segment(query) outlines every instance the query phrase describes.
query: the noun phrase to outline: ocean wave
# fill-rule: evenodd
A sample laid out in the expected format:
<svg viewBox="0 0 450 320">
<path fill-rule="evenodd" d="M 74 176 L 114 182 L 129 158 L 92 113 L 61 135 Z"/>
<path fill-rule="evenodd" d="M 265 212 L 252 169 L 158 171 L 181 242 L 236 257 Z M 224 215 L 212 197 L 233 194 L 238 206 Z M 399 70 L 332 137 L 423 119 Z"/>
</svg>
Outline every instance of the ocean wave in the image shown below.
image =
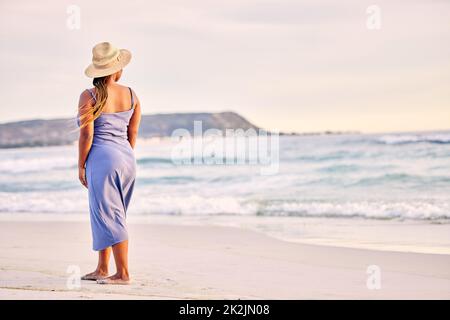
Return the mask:
<svg viewBox="0 0 450 320">
<path fill-rule="evenodd" d="M 450 133 L 443 133 L 439 134 L 434 132 L 433 134 L 402 134 L 384 135 L 375 139 L 377 143 L 389 145 L 396 145 L 416 143 L 421 143 L 444 144 L 450 144 Z"/>
<path fill-rule="evenodd" d="M 321 167 L 317 170 L 318 172 L 329 173 L 345 173 L 354 172 L 362 169 L 362 167 L 358 165 L 350 164 L 334 164 L 327 166 Z"/>
<path fill-rule="evenodd" d="M 39 157 L 33 158 L 11 159 L 6 159 L 0 160 L 0 173 L 5 174 L 5 173 L 12 174 L 26 174 L 30 173 L 39 172 L 59 170 L 76 169 L 77 167 L 77 160 L 75 156 L 73 157 Z"/>
<path fill-rule="evenodd" d="M 79 182 L 74 179 L 70 181 L 58 181 L 56 182 L 51 180 L 45 181 L 40 180 L 39 182 L 33 181 L 29 181 L 17 182 L 13 184 L 9 183 L 0 183 L 0 192 L 11 193 L 26 193 L 36 191 L 41 191 L 52 192 L 64 190 L 75 190 L 79 188 Z"/>
<path fill-rule="evenodd" d="M 293 157 L 283 157 L 283 160 L 295 161 L 310 162 L 325 162 L 346 159 L 359 159 L 364 157 L 364 153 L 357 151 L 342 150 L 340 151 L 336 151 L 328 153 L 318 154 L 312 154 L 304 155 Z"/>
<path fill-rule="evenodd" d="M 146 157 L 142 158 L 138 158 L 137 160 L 137 164 L 139 165 L 156 164 L 171 164 L 175 163 L 170 158 L 152 157 Z"/>
<path fill-rule="evenodd" d="M 348 218 L 429 220 L 445 220 L 450 219 L 450 204 L 446 201 L 426 199 L 422 200 L 400 201 L 373 200 L 361 201 L 351 201 L 289 200 L 260 200 L 241 197 L 223 196 L 217 196 L 211 197 L 192 194 L 185 196 L 181 195 L 147 194 L 138 191 L 130 208 L 129 215 L 176 215 L 197 216 L 232 215 L 241 216 L 245 215 L 262 216 L 320 217 L 325 218 L 329 217 Z M 77 192 L 62 191 L 48 193 L 32 192 L 24 194 L 0 193 L 0 212 L 78 213 L 83 212 L 88 213 L 87 195 Z"/>
<path fill-rule="evenodd" d="M 239 215 L 256 214 L 257 208 L 255 203 L 248 202 L 243 199 L 227 196 L 221 196 L 211 197 L 192 194 L 187 196 L 159 194 L 150 194 L 137 190 L 135 194 L 128 214 L 143 215 Z M 0 192 L 0 212 L 41 213 L 72 213 L 89 212 L 87 193 L 81 192 L 74 192 L 62 191 L 60 192 L 46 192 L 12 193 Z"/>
<path fill-rule="evenodd" d="M 390 173 L 369 177 L 360 178 L 360 179 L 350 184 L 352 186 L 362 186 L 381 185 L 385 185 L 389 183 L 395 182 L 404 183 L 422 183 L 426 180 L 430 180 L 429 177 L 426 177 L 404 173 Z"/>
<path fill-rule="evenodd" d="M 69 190 L 49 192 L 35 191 L 16 193 L 0 192 L 0 212 L 10 212 L 14 213 L 18 212 L 31 213 L 55 213 L 59 214 L 72 213 L 80 213 L 80 212 L 88 214 L 89 211 L 87 194 L 84 190 L 78 189 L 78 191 L 69 191 Z"/>
<path fill-rule="evenodd" d="M 181 184 L 193 182 L 200 180 L 193 176 L 178 176 L 174 175 L 176 176 L 171 176 L 149 177 L 141 177 L 136 180 L 136 183 L 143 186 L 148 185 L 162 185 L 169 184 L 167 185 Z"/>
<path fill-rule="evenodd" d="M 378 219 L 402 219 L 425 220 L 450 219 L 450 207 L 448 203 L 444 202 L 435 203 L 423 200 L 425 201 L 357 201 L 335 202 L 309 201 L 302 202 L 296 201 L 280 201 L 269 203 L 260 209 L 258 215 L 279 216 L 330 217 L 343 217 L 350 218 L 354 217 Z"/>
</svg>

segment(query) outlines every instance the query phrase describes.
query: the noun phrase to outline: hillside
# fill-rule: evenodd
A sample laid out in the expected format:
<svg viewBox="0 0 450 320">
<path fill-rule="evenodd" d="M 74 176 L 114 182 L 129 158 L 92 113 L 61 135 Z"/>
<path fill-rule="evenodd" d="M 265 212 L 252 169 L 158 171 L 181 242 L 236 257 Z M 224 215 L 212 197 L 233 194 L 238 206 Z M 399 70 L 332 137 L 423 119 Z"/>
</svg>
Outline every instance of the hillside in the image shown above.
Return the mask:
<svg viewBox="0 0 450 320">
<path fill-rule="evenodd" d="M 45 120 L 40 119 L 12 122 L 0 124 L 0 148 L 39 146 L 61 145 L 73 143 L 78 137 L 76 122 L 75 118 L 65 118 Z M 180 113 L 164 114 L 142 115 L 139 137 L 145 138 L 170 136 L 175 129 L 182 128 L 189 130 L 192 134 L 194 121 L 202 121 L 202 125 L 203 131 L 211 128 L 215 128 L 220 130 L 241 128 L 245 130 L 252 128 L 259 129 L 257 127 L 238 114 L 233 112 L 222 112 L 220 113 Z"/>
</svg>

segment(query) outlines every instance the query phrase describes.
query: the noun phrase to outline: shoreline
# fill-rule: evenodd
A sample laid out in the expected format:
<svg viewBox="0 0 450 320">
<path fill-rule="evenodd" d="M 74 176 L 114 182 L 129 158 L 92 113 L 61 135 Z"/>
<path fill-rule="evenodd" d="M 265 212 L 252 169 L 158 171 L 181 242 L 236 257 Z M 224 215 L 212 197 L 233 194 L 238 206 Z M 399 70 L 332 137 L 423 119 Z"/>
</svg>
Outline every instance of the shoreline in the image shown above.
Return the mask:
<svg viewBox="0 0 450 320">
<path fill-rule="evenodd" d="M 189 226 L 218 226 L 231 227 L 258 232 L 279 240 L 295 243 L 345 248 L 364 249 L 380 251 L 412 253 L 424 253 L 450 255 L 450 221 L 379 219 L 353 218 L 341 217 L 337 218 L 321 217 L 254 216 L 232 215 L 194 215 L 190 216 L 176 215 L 128 215 L 127 222 L 133 224 L 153 224 Z M 4 221 L 59 222 L 89 222 L 89 214 L 74 213 L 70 214 L 35 213 L 0 213 L 0 222 Z"/>
<path fill-rule="evenodd" d="M 42 222 L 7 221 L 3 218 L 0 224 L 0 299 L 200 299 L 450 299 L 450 256 L 446 255 L 394 252 L 303 244 L 279 240 L 261 233 L 234 227 L 205 225 L 204 226 L 130 222 L 130 271 L 134 280 L 131 286 L 103 286 L 82 280 L 80 288 L 71 289 L 67 287 L 69 266 L 78 266 L 81 274 L 91 271 L 96 263 L 96 253 L 91 250 L 90 226 L 88 222 L 72 221 Z M 367 287 L 368 266 L 379 265 L 381 290 L 372 290 Z"/>
</svg>

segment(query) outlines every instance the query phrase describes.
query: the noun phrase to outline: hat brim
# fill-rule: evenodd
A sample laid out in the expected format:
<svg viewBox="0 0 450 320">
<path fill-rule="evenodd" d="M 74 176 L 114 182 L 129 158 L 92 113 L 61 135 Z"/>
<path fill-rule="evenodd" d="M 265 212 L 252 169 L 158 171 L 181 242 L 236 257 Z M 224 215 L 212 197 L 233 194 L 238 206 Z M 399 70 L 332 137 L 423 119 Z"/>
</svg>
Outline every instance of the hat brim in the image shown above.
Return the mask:
<svg viewBox="0 0 450 320">
<path fill-rule="evenodd" d="M 120 59 L 112 66 L 107 68 L 101 69 L 98 68 L 91 64 L 85 69 L 85 75 L 90 78 L 95 78 L 107 76 L 115 73 L 119 71 L 125 67 L 130 61 L 132 56 L 130 51 L 129 51 L 125 49 L 120 49 L 120 53 L 119 55 Z"/>
</svg>

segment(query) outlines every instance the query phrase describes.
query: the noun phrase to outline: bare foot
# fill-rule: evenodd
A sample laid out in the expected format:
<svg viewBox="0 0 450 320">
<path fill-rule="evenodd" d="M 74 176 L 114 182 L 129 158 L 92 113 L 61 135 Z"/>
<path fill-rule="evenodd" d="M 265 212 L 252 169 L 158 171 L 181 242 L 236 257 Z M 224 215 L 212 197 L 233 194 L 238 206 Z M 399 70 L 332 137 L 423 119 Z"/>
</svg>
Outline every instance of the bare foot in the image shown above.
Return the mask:
<svg viewBox="0 0 450 320">
<path fill-rule="evenodd" d="M 99 279 L 97 281 L 98 284 L 109 284 L 124 285 L 128 285 L 131 283 L 131 279 L 127 276 L 127 277 L 120 275 L 116 274 L 107 278 Z"/>
<path fill-rule="evenodd" d="M 97 270 L 95 271 L 87 274 L 81 277 L 81 280 L 90 280 L 95 281 L 97 280 L 106 278 L 108 276 L 108 272 L 105 272 Z"/>
</svg>

